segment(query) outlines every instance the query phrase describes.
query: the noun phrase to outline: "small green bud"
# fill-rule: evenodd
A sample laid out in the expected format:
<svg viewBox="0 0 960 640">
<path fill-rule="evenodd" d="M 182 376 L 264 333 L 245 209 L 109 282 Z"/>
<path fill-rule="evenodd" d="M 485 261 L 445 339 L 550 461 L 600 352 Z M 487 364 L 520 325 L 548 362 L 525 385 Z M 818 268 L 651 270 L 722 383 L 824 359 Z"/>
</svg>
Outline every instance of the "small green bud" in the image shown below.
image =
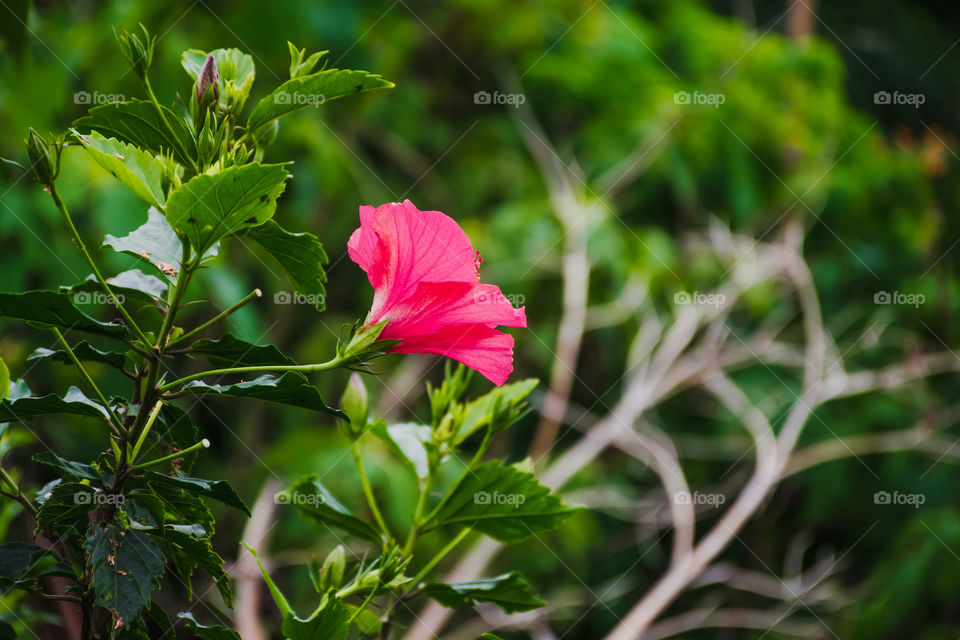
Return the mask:
<svg viewBox="0 0 960 640">
<path fill-rule="evenodd" d="M 60 152 L 60 145 L 54 141 L 52 146 L 39 134 L 31 127 L 26 143 L 31 172 L 38 181 L 45 186 L 52 186 L 59 172 Z"/>
<path fill-rule="evenodd" d="M 157 38 L 150 35 L 146 28 L 140 24 L 144 37 L 143 41 L 134 33 L 130 33 L 126 31 L 119 32 L 115 30 L 115 34 L 122 53 L 138 77 L 145 80 L 151 65 Z"/>
<path fill-rule="evenodd" d="M 320 570 L 319 581 L 319 591 L 325 594 L 328 590 L 339 588 L 342 584 L 346 566 L 346 559 L 345 550 L 342 545 L 338 545 L 326 558 Z"/>
<path fill-rule="evenodd" d="M 348 427 L 351 436 L 355 437 L 361 435 L 367 423 L 369 410 L 367 390 L 359 373 L 354 372 L 350 377 L 348 384 L 341 398 L 341 408 L 351 421 Z"/>
</svg>

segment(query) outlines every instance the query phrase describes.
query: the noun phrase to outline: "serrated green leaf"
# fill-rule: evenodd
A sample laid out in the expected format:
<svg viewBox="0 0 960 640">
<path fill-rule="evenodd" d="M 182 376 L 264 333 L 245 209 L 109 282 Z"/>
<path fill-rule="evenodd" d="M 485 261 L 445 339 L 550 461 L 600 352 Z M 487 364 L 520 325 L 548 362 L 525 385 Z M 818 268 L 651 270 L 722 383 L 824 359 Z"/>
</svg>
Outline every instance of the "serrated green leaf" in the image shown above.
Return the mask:
<svg viewBox="0 0 960 640">
<path fill-rule="evenodd" d="M 110 235 L 105 236 L 103 244 L 117 251 L 132 255 L 153 266 L 169 280 L 173 280 L 181 269 L 182 251 L 182 244 L 174 229 L 170 225 L 162 212 L 152 207 L 148 211 L 148 218 L 146 222 L 128 235 L 121 238 Z M 204 253 L 204 259 L 208 259 L 217 255 L 218 248 L 215 243 Z"/>
<path fill-rule="evenodd" d="M 112 337 L 119 337 L 125 334 L 126 328 L 121 324 L 106 323 L 98 321 L 78 309 L 73 303 L 70 296 L 50 290 L 34 290 L 21 293 L 0 293 L 0 316 L 16 319 L 42 326 L 53 326 L 92 333 Z"/>
<path fill-rule="evenodd" d="M 74 482 L 61 482 L 52 488 L 39 509 L 36 518 L 38 530 L 42 530 L 52 527 L 57 530 L 63 529 L 75 525 L 78 518 L 100 506 L 98 502 L 96 490 L 89 486 Z"/>
<path fill-rule="evenodd" d="M 180 619 L 184 620 L 188 629 L 192 631 L 196 640 L 242 640 L 241 636 L 236 632 L 219 625 L 206 626 L 202 625 L 196 621 L 192 613 L 188 612 L 181 612 L 177 614 Z"/>
<path fill-rule="evenodd" d="M 70 387 L 63 398 L 52 394 L 40 397 L 29 397 L 0 401 L 0 422 L 6 422 L 28 420 L 39 415 L 62 414 L 70 414 L 93 417 L 107 417 L 107 412 L 103 407 L 88 398 L 77 387 Z"/>
<path fill-rule="evenodd" d="M 184 476 L 175 477 L 152 471 L 147 471 L 145 476 L 150 484 L 154 486 L 159 484 L 181 489 L 187 492 L 217 500 L 223 503 L 241 510 L 249 516 L 251 512 L 230 484 L 225 481 L 216 481 Z"/>
<path fill-rule="evenodd" d="M 312 297 L 318 310 L 325 309 L 325 285 L 327 278 L 323 267 L 329 260 L 318 238 L 310 233 L 291 233 L 272 220 L 262 225 L 249 229 L 246 234 L 267 250 L 278 262 L 287 274 L 296 292 Z"/>
<path fill-rule="evenodd" d="M 85 479 L 99 482 L 101 479 L 100 475 L 91 465 L 75 461 L 67 460 L 63 458 L 51 451 L 43 451 L 34 455 L 32 459 L 37 462 L 46 465 L 78 479 Z"/>
<path fill-rule="evenodd" d="M 28 575 L 38 562 L 48 551 L 36 545 L 15 542 L 0 545 L 0 586 L 8 587 L 26 579 Z"/>
<path fill-rule="evenodd" d="M 151 447 L 156 446 L 165 455 L 189 448 L 199 440 L 199 432 L 188 414 L 175 405 L 169 403 L 164 405 L 151 432 Z M 178 459 L 179 463 L 176 468 L 185 473 L 189 473 L 199 453 L 195 451 Z M 151 450 L 142 451 L 142 455 L 147 455 Z"/>
<path fill-rule="evenodd" d="M 321 524 L 337 527 L 361 538 L 374 542 L 380 542 L 381 536 L 377 529 L 365 521 L 353 516 L 347 508 L 343 505 L 313 476 L 306 476 L 296 483 L 289 491 L 280 493 L 276 497 L 276 501 L 281 504 L 291 504 L 297 507 L 301 513 Z"/>
<path fill-rule="evenodd" d="M 213 549 L 209 538 L 201 526 L 185 527 L 175 525 L 163 527 L 162 534 L 154 533 L 153 537 L 157 543 L 166 548 L 170 554 L 182 556 L 190 566 L 186 572 L 181 571 L 181 576 L 188 585 L 193 566 L 198 566 L 205 570 L 214 581 L 227 606 L 233 607 L 233 594 L 229 577 L 223 569 L 223 559 Z M 178 563 L 183 570 L 185 565 L 182 560 Z"/>
<path fill-rule="evenodd" d="M 428 530 L 445 525 L 454 524 L 472 528 L 502 542 L 519 542 L 539 532 L 554 529 L 576 511 L 550 494 L 547 488 L 537 482 L 533 474 L 495 460 L 479 466 L 464 476 L 432 514 L 423 530 Z"/>
<path fill-rule="evenodd" d="M 309 619 L 302 619 L 292 612 L 284 616 L 282 627 L 282 632 L 287 640 L 346 640 L 349 630 L 349 612 L 337 596 L 329 595 L 324 607 L 315 612 Z"/>
<path fill-rule="evenodd" d="M 253 163 L 240 166 L 234 166 L 214 174 L 204 174 L 196 176 L 182 185 L 169 196 L 166 208 L 167 220 L 177 232 L 189 238 L 195 250 L 204 251 L 221 238 L 264 223 L 272 217 L 276 208 L 276 200 L 282 193 L 289 175 L 284 165 L 279 164 L 267 165 Z"/>
<path fill-rule="evenodd" d="M 294 360 L 282 353 L 274 345 L 256 345 L 239 339 L 229 333 L 215 340 L 203 339 L 194 342 L 190 347 L 191 352 L 203 355 L 214 364 L 223 364 L 229 367 L 250 366 L 285 365 L 292 365 L 297 364 Z"/>
<path fill-rule="evenodd" d="M 118 369 L 123 369 L 126 361 L 125 352 L 105 351 L 97 348 L 86 341 L 81 341 L 71 348 L 78 359 L 82 361 L 103 363 Z M 28 361 L 47 359 L 73 366 L 73 362 L 66 350 L 53 350 L 45 348 L 38 348 L 28 357 Z"/>
<path fill-rule="evenodd" d="M 96 596 L 96 603 L 117 614 L 119 625 L 126 625 L 135 620 L 142 609 L 150 603 L 150 593 L 158 586 L 165 564 L 163 555 L 147 535 L 136 531 L 119 529 L 115 524 L 96 526 L 84 545 L 88 555 L 88 564 L 92 571 L 92 586 Z"/>
<path fill-rule="evenodd" d="M 465 408 L 463 420 L 456 436 L 455 443 L 460 444 L 476 431 L 490 424 L 493 417 L 493 411 L 497 406 L 502 411 L 518 406 L 540 382 L 536 379 L 526 379 L 499 387 L 467 404 Z M 502 428 L 508 425 L 494 425 Z"/>
<path fill-rule="evenodd" d="M 466 605 L 474 605 L 479 602 L 493 603 L 508 613 L 533 610 L 547 604 L 534 594 L 528 581 L 518 572 L 512 572 L 494 578 L 477 580 L 469 582 L 449 584 L 443 583 L 433 583 L 425 586 L 423 592 L 448 608 Z"/>
<path fill-rule="evenodd" d="M 75 136 L 93 159 L 102 167 L 149 204 L 162 209 L 165 202 L 165 194 L 163 188 L 163 181 L 165 166 L 161 160 L 133 145 L 111 138 L 106 138 L 95 130 L 85 135 L 74 131 Z"/>
<path fill-rule="evenodd" d="M 293 371 L 285 373 L 279 377 L 267 374 L 250 381 L 224 385 L 210 384 L 200 381 L 194 381 L 185 385 L 182 390 L 197 394 L 207 394 L 256 399 L 290 405 L 326 413 L 340 417 L 344 417 L 341 411 L 331 408 L 324 403 L 317 388 L 311 385 L 303 374 Z"/>
<path fill-rule="evenodd" d="M 201 526 L 209 535 L 213 535 L 215 528 L 215 523 L 212 514 L 200 496 L 183 490 L 171 485 L 163 483 L 149 485 L 143 484 L 144 491 L 155 493 L 162 501 L 164 510 L 167 515 L 163 518 L 166 522 L 195 523 Z"/>
<path fill-rule="evenodd" d="M 323 71 L 289 80 L 285 82 L 259 102 L 250 115 L 247 125 L 248 130 L 254 131 L 274 120 L 308 107 L 317 105 L 343 96 L 374 89 L 391 87 L 395 85 L 378 75 L 359 70 L 328 69 Z"/>
<path fill-rule="evenodd" d="M 95 130 L 105 135 L 156 153 L 172 152 L 177 161 L 187 166 L 193 166 L 193 158 L 196 154 L 196 143 L 186 123 L 172 111 L 166 107 L 160 107 L 170 128 L 161 120 L 153 104 L 147 101 L 135 99 L 122 102 L 114 102 L 91 108 L 87 115 L 74 122 L 74 127 L 81 131 Z"/>
</svg>

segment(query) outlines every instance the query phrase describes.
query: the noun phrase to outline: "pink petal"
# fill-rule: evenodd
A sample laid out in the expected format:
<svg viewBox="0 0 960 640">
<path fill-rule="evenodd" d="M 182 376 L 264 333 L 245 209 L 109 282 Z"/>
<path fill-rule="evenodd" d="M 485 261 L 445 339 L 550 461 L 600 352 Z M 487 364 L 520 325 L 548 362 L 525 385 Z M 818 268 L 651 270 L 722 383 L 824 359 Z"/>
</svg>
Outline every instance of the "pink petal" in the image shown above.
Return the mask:
<svg viewBox="0 0 960 640">
<path fill-rule="evenodd" d="M 525 308 L 515 309 L 497 286 L 472 282 L 421 282 L 411 296 L 388 309 L 384 316 L 391 319 L 381 335 L 381 339 L 393 339 L 408 335 L 425 335 L 451 325 L 464 325 L 483 324 L 492 328 L 499 325 L 517 327 L 526 327 Z"/>
<path fill-rule="evenodd" d="M 453 219 L 439 211 L 419 211 L 408 199 L 401 203 L 388 203 L 371 211 L 371 207 L 361 207 L 361 226 L 351 237 L 348 247 L 350 257 L 367 272 L 369 281 L 376 291 L 368 321 L 378 321 L 389 308 L 412 295 L 421 282 L 437 282 L 448 281 L 473 282 L 476 278 L 475 254 L 467 236 Z"/>
<path fill-rule="evenodd" d="M 402 342 L 389 350 L 399 353 L 430 353 L 450 357 L 477 371 L 486 378 L 498 386 L 506 382 L 513 370 L 513 337 L 482 324 L 481 325 L 449 326 L 427 335 L 406 337 Z"/>
</svg>

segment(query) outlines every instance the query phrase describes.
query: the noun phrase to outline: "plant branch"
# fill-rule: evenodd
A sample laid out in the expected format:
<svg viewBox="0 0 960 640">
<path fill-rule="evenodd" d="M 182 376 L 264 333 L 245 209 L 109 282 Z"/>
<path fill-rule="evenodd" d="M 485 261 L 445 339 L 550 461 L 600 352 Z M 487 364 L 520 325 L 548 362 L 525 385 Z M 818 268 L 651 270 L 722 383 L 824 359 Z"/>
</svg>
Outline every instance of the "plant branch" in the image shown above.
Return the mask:
<svg viewBox="0 0 960 640">
<path fill-rule="evenodd" d="M 192 330 L 168 342 L 167 347 L 171 347 L 190 338 L 235 312 L 250 302 L 263 296 L 261 290 L 258 288 L 230 307 Z"/>
</svg>

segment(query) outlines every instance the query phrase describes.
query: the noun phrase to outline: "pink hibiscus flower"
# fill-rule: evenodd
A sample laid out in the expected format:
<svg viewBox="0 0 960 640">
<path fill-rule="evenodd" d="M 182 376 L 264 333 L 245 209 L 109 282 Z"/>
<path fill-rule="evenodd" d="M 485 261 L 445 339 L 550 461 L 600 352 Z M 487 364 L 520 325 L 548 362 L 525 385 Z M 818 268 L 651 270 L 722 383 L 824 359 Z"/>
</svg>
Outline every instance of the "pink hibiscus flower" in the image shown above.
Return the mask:
<svg viewBox="0 0 960 640">
<path fill-rule="evenodd" d="M 477 371 L 497 385 L 502 385 L 513 370 L 513 337 L 496 330 L 497 326 L 527 327 L 524 308 L 515 309 L 498 286 L 479 283 L 479 252 L 474 252 L 468 237 L 453 219 L 439 211 L 420 211 L 407 199 L 402 203 L 360 207 L 361 226 L 352 235 L 348 243 L 349 257 L 365 271 L 374 290 L 373 303 L 366 320 L 367 325 L 387 319 L 387 323 L 379 337 L 384 340 L 402 340 L 389 351 L 400 353 L 433 353 L 450 357 Z"/>
</svg>

